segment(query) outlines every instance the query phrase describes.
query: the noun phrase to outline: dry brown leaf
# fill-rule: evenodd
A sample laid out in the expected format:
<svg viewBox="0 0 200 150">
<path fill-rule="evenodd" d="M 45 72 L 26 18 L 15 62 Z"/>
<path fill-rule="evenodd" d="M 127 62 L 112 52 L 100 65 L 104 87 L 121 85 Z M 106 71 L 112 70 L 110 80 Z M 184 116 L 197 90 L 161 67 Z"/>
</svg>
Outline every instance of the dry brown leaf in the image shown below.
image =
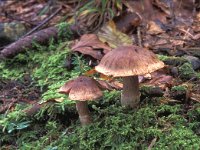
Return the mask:
<svg viewBox="0 0 200 150">
<path fill-rule="evenodd" d="M 86 55 L 89 55 L 98 60 L 102 60 L 101 59 L 105 53 L 106 53 L 111 50 L 111 48 L 99 40 L 97 36 L 94 34 L 87 34 L 83 35 L 80 39 L 80 41 L 79 41 L 72 47 L 72 51 L 79 52 Z"/>
<path fill-rule="evenodd" d="M 100 78 L 106 80 L 110 81 L 114 79 L 111 77 L 100 73 Z"/>
<path fill-rule="evenodd" d="M 157 35 L 165 32 L 165 31 L 161 29 L 161 27 L 157 24 L 155 23 L 157 22 L 151 21 L 150 20 L 148 24 L 149 26 L 147 33 L 153 35 Z"/>
<path fill-rule="evenodd" d="M 117 81 L 108 82 L 103 80 L 97 80 L 101 87 L 102 88 L 108 90 L 114 90 L 112 89 L 121 90 L 123 88 L 123 84 Z"/>
<path fill-rule="evenodd" d="M 99 31 L 97 35 L 98 35 L 99 39 L 104 42 L 108 43 L 109 46 L 113 48 L 117 48 L 118 46 L 127 45 L 132 45 L 132 39 L 127 35 L 123 33 L 116 29 L 116 26 L 114 22 L 113 21 L 109 21 L 107 25 L 103 26 L 100 31 Z"/>
<path fill-rule="evenodd" d="M 118 90 L 122 89 L 123 88 L 123 84 L 117 81 L 111 81 L 109 84 L 114 88 Z"/>
<path fill-rule="evenodd" d="M 171 87 L 174 83 L 174 78 L 171 76 L 166 74 L 164 69 L 151 73 L 151 80 L 147 80 L 143 83 L 145 84 L 154 85 L 154 86 L 158 86 L 164 90 L 168 87 Z"/>
<path fill-rule="evenodd" d="M 141 23 L 142 22 L 140 16 L 135 13 L 129 12 L 125 12 L 123 13 L 118 17 L 114 18 L 115 24 L 116 22 L 117 29 L 124 33 L 128 33 L 134 30 L 134 28 L 138 27 Z"/>
<path fill-rule="evenodd" d="M 191 93 L 191 95 L 190 99 L 192 100 L 200 103 L 200 94 L 197 94 Z"/>
<path fill-rule="evenodd" d="M 96 74 L 94 73 L 98 73 L 97 72 L 94 68 L 84 73 L 85 76 L 90 76 Z"/>
<path fill-rule="evenodd" d="M 101 88 L 105 90 L 113 90 L 113 88 L 105 81 L 101 80 L 97 80 L 97 81 L 100 85 Z"/>
<path fill-rule="evenodd" d="M 111 81 L 113 80 L 113 78 L 109 76 L 107 76 L 98 72 L 94 69 L 94 68 L 84 73 L 85 76 L 91 76 L 95 74 L 96 73 L 100 74 L 100 78 L 104 80 Z"/>
<path fill-rule="evenodd" d="M 103 53 L 102 55 L 101 51 L 95 50 L 91 47 L 78 47 L 80 48 L 72 49 L 72 51 L 77 52 L 79 52 L 86 55 L 89 55 L 98 60 L 101 60 L 102 56 L 103 58 Z"/>
<path fill-rule="evenodd" d="M 157 19 L 163 22 L 166 22 L 166 16 L 162 11 L 161 13 L 160 9 L 155 9 L 155 7 L 153 7 L 153 1 L 151 0 L 139 0 L 135 1 L 131 0 L 127 0 L 123 2 L 130 11 L 133 12 L 137 13 L 137 15 L 139 15 L 142 19 L 142 21 L 146 22 Z"/>
</svg>

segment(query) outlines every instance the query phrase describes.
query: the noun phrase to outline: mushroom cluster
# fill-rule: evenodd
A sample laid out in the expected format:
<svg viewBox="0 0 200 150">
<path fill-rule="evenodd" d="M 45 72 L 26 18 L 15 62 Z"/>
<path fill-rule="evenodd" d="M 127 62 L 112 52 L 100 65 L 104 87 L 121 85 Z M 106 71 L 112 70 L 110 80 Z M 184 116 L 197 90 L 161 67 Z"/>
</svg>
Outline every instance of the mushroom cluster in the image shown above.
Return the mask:
<svg viewBox="0 0 200 150">
<path fill-rule="evenodd" d="M 121 104 L 124 106 L 134 108 L 138 106 L 140 99 L 139 84 L 138 75 L 142 75 L 150 73 L 155 71 L 164 67 L 164 63 L 158 59 L 154 53 L 146 49 L 136 46 L 133 45 L 129 46 L 122 46 L 115 49 L 107 53 L 101 60 L 98 66 L 94 68 L 99 72 L 109 76 L 118 77 L 122 77 L 123 79 L 123 89 L 121 99 Z"/>
<path fill-rule="evenodd" d="M 94 67 L 97 71 L 106 75 L 116 77 L 123 77 L 123 89 L 121 99 L 121 105 L 128 107 L 135 108 L 138 106 L 140 99 L 139 84 L 138 75 L 142 75 L 150 73 L 155 71 L 164 67 L 164 63 L 157 59 L 156 55 L 152 52 L 146 49 L 136 46 L 122 46 L 115 49 L 107 53 L 101 60 L 98 66 Z M 95 100 L 103 96 L 101 89 L 108 89 L 108 87 L 103 84 L 99 81 L 97 81 L 89 77 L 83 76 L 78 77 L 78 78 L 71 80 L 66 83 L 59 89 L 59 93 L 68 94 L 70 99 L 76 101 L 76 108 L 78 112 L 80 121 L 82 125 L 86 125 L 91 123 L 92 121 L 88 107 L 87 101 Z"/>
</svg>

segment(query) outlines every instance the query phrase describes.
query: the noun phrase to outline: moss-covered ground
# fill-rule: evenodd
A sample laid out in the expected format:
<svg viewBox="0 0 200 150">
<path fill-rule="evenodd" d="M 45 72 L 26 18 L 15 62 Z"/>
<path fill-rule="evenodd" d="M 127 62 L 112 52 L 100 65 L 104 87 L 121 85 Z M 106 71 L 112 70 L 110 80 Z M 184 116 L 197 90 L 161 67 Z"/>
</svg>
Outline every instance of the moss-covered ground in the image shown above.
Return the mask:
<svg viewBox="0 0 200 150">
<path fill-rule="evenodd" d="M 38 104 L 50 100 L 55 99 L 61 102 L 54 102 L 46 104 L 38 113 L 28 117 L 24 110 L 31 107 L 30 103 L 24 103 L 20 102 L 13 108 L 0 115 L 0 149 L 6 149 L 39 150 L 43 149 L 48 150 L 60 150 L 64 149 L 75 150 L 94 150 L 98 149 L 107 150 L 126 150 L 135 149 L 176 150 L 195 150 L 200 149 L 200 104 L 195 102 L 185 103 L 162 104 L 161 98 L 147 98 L 142 101 L 138 109 L 132 110 L 120 106 L 120 91 L 104 91 L 104 97 L 97 101 L 89 103 L 89 108 L 94 119 L 94 123 L 88 126 L 82 127 L 79 122 L 74 103 L 65 96 L 57 92 L 59 87 L 72 78 L 76 77 L 90 69 L 84 57 L 76 55 L 72 58 L 73 69 L 69 70 L 66 67 L 66 59 L 70 54 L 67 42 L 59 42 L 57 43 L 52 40 L 47 46 L 43 46 L 35 44 L 34 48 L 23 54 L 18 55 L 12 59 L 0 62 L 0 82 L 2 89 L 0 89 L 2 95 L 4 90 L 4 86 L 14 81 L 24 85 L 28 77 L 29 83 L 24 90 L 28 90 L 28 88 L 35 88 L 39 89 L 38 96 L 39 94 Z M 177 86 L 171 89 L 176 91 L 181 88 Z M 184 69 L 184 67 L 188 68 L 188 63 L 178 70 Z"/>
</svg>

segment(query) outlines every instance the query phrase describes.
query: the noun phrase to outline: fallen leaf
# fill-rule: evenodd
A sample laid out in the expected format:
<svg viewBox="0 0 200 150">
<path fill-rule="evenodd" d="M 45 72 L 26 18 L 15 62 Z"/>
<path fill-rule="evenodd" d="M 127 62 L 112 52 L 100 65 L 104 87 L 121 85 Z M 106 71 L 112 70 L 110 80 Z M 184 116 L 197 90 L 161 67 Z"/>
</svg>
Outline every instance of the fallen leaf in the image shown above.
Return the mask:
<svg viewBox="0 0 200 150">
<path fill-rule="evenodd" d="M 174 83 L 174 78 L 171 76 L 166 74 L 165 71 L 167 70 L 163 69 L 152 73 L 151 74 L 151 80 L 148 80 L 144 81 L 144 84 L 158 86 L 162 89 L 164 90 L 169 87 L 171 87 Z"/>
<path fill-rule="evenodd" d="M 123 88 L 123 84 L 117 81 L 108 82 L 104 80 L 98 80 L 96 81 L 100 84 L 101 88 L 108 90 L 112 90 L 116 89 L 117 90 L 121 90 Z"/>
<path fill-rule="evenodd" d="M 141 24 L 142 20 L 141 20 L 140 16 L 135 13 L 129 12 L 125 12 L 123 13 L 118 17 L 114 18 L 115 24 L 116 22 L 117 29 L 124 33 L 128 33 L 132 31 L 133 31 L 133 29 L 137 27 Z"/>
<path fill-rule="evenodd" d="M 93 68 L 94 69 L 91 69 L 83 74 L 86 76 L 90 76 L 95 74 L 96 73 L 98 72 Z"/>
<path fill-rule="evenodd" d="M 197 94 L 191 93 L 190 98 L 192 100 L 200 103 L 200 94 Z"/>
<path fill-rule="evenodd" d="M 102 89 L 106 90 L 110 90 L 110 91 L 114 89 L 105 81 L 101 80 L 97 80 L 97 81 Z"/>
<path fill-rule="evenodd" d="M 89 76 L 91 76 L 95 74 L 95 73 L 99 73 L 94 69 L 95 68 L 91 69 L 90 70 L 85 72 L 84 75 Z M 105 75 L 101 73 L 98 74 L 100 74 L 100 78 L 104 80 L 111 81 L 113 80 L 113 78 L 109 76 Z"/>
<path fill-rule="evenodd" d="M 165 31 L 161 29 L 161 28 L 157 23 L 153 21 L 149 21 L 148 26 L 149 24 L 149 27 L 147 31 L 147 33 L 153 35 L 157 35 L 165 32 Z"/>
<path fill-rule="evenodd" d="M 109 52 L 111 49 L 111 48 L 99 40 L 97 36 L 94 34 L 87 34 L 83 35 L 80 39 L 80 41 L 79 41 L 72 47 L 72 51 L 77 52 L 79 52 L 86 55 L 89 55 L 98 60 L 102 60 L 101 59 L 105 53 Z"/>
<path fill-rule="evenodd" d="M 103 26 L 97 34 L 100 40 L 104 42 L 108 43 L 109 46 L 113 48 L 116 48 L 123 45 L 132 45 L 132 39 L 127 35 L 123 33 L 116 29 L 116 26 L 114 22 L 113 21 L 109 21 L 107 25 Z"/>
<path fill-rule="evenodd" d="M 117 81 L 112 81 L 108 83 L 114 88 L 118 90 L 121 90 L 123 88 L 123 84 Z"/>
<path fill-rule="evenodd" d="M 100 78 L 106 80 L 110 81 L 114 79 L 111 77 L 100 73 Z"/>
</svg>

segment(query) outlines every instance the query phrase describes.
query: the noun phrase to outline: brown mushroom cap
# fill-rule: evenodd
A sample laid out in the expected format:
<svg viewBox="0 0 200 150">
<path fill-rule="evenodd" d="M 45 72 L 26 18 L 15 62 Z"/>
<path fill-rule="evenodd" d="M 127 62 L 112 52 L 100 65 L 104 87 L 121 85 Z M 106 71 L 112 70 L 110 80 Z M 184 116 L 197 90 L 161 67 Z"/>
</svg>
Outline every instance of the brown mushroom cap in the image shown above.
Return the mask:
<svg viewBox="0 0 200 150">
<path fill-rule="evenodd" d="M 68 94 L 69 94 L 69 98 L 72 100 L 85 101 L 90 100 L 94 100 L 101 97 L 103 95 L 101 90 L 98 85 L 99 85 L 99 83 L 93 79 L 89 77 L 83 76 L 81 76 L 77 78 L 69 81 L 70 82 L 64 83 L 66 84 L 59 89 L 59 93 Z"/>
<path fill-rule="evenodd" d="M 159 69 L 164 67 L 164 63 L 158 59 L 154 53 L 146 49 L 137 46 L 131 45 L 133 46 L 122 46 L 115 49 L 107 53 L 102 59 L 99 65 L 95 67 L 97 71 L 106 75 L 111 75 L 115 77 L 131 76 L 138 75 L 142 75 L 153 72 Z"/>
</svg>

